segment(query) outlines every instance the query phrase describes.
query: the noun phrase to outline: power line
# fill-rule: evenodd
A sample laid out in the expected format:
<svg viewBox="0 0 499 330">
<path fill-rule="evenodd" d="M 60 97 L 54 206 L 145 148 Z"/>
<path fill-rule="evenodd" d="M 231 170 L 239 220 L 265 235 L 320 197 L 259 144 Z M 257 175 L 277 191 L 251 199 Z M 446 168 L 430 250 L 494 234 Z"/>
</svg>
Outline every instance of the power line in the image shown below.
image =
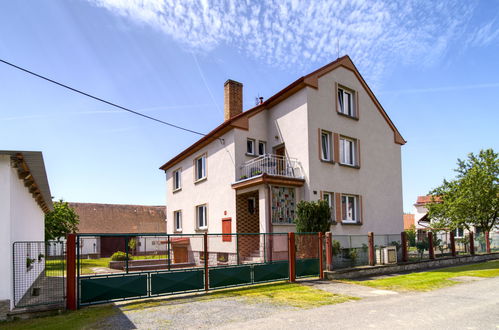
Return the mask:
<svg viewBox="0 0 499 330">
<path fill-rule="evenodd" d="M 0 59 L 0 63 L 1 62 L 24 72 L 32 75 L 72 91 L 104 103 L 139 116 L 155 121 L 168 126 L 202 136 L 207 135 L 202 133 L 186 128 L 170 123 L 164 121 L 144 114 L 130 109 L 119 105 L 88 93 L 82 91 L 59 82 L 24 68 L 16 65 L 7 61 Z"/>
</svg>

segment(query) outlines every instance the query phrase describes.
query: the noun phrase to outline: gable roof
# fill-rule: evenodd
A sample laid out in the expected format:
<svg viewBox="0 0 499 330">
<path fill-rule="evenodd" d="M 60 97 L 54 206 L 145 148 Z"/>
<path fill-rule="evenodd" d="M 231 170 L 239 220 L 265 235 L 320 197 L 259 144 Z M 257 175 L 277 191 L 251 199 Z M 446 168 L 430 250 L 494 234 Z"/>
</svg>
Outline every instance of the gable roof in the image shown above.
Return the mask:
<svg viewBox="0 0 499 330">
<path fill-rule="evenodd" d="M 9 155 L 11 158 L 13 166 L 17 169 L 19 179 L 23 180 L 24 184 L 32 195 L 42 210 L 46 213 L 53 210 L 53 203 L 43 158 L 42 152 L 38 151 L 27 151 L 5 150 L 0 150 L 0 155 Z"/>
<path fill-rule="evenodd" d="M 416 206 L 425 205 L 431 202 L 434 198 L 435 202 L 439 202 L 442 200 L 437 196 L 427 195 L 425 196 L 418 196 L 417 199 L 416 203 L 414 205 Z"/>
<path fill-rule="evenodd" d="M 264 110 L 269 109 L 305 87 L 318 88 L 318 79 L 324 75 L 339 67 L 343 67 L 353 72 L 361 83 L 378 110 L 394 133 L 394 142 L 403 146 L 406 142 L 401 135 L 355 66 L 347 54 L 305 76 L 301 77 L 289 85 L 260 104 L 250 109 L 239 114 L 224 122 L 199 140 L 160 167 L 161 170 L 167 170 L 185 158 L 208 144 L 234 128 L 248 129 L 248 119 L 252 116 Z"/>
<path fill-rule="evenodd" d="M 78 215 L 80 220 L 78 227 L 78 233 L 84 234 L 131 233 L 166 233 L 166 210 L 165 206 L 128 205 L 120 204 L 81 203 L 69 202 L 70 207 L 72 207 Z"/>
</svg>

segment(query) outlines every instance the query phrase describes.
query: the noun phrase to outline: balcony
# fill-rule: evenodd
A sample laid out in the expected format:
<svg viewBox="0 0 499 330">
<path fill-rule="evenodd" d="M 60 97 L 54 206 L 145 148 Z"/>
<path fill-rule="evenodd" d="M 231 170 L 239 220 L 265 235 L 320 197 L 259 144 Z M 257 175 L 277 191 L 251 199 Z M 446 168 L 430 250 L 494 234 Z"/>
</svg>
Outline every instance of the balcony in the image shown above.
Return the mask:
<svg viewBox="0 0 499 330">
<path fill-rule="evenodd" d="M 301 164 L 297 159 L 281 156 L 269 154 L 266 154 L 253 159 L 241 165 L 239 175 L 236 181 L 241 181 L 264 175 L 296 179 L 304 179 Z"/>
</svg>

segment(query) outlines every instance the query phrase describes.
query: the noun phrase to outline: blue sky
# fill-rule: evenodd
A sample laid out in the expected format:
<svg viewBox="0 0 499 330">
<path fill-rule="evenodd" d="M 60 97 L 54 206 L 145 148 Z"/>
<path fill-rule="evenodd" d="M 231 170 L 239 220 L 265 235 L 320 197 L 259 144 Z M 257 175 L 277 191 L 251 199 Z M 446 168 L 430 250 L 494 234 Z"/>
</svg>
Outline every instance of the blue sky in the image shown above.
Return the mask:
<svg viewBox="0 0 499 330">
<path fill-rule="evenodd" d="M 257 96 L 269 97 L 296 79 L 333 60 L 339 55 L 349 54 L 408 143 L 402 149 L 404 200 L 404 211 L 411 211 L 416 196 L 425 194 L 445 177 L 452 177 L 457 159 L 484 148 L 499 150 L 499 1 L 296 1 L 240 2 L 235 6 L 228 2 L 83 0 L 59 1 L 17 1 L 0 2 L 0 58 L 146 114 L 201 132 L 208 132 L 223 121 L 223 84 L 228 77 L 244 83 L 244 109 L 252 107 Z M 128 114 L 22 73 L 2 64 L 0 70 L 0 149 L 43 150 L 53 197 L 73 201 L 164 205 L 165 193 L 165 177 L 158 167 L 196 140 L 197 136 Z"/>
</svg>

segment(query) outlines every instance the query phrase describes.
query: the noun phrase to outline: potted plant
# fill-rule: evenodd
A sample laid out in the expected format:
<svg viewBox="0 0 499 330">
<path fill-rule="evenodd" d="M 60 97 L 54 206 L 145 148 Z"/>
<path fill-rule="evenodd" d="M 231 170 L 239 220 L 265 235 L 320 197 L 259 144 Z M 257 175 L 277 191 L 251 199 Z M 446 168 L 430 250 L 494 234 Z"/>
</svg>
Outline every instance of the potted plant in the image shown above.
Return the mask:
<svg viewBox="0 0 499 330">
<path fill-rule="evenodd" d="M 35 259 L 28 257 L 26 259 L 26 265 L 27 271 L 31 270 L 32 266 L 35 261 Z"/>
<path fill-rule="evenodd" d="M 38 258 L 38 262 L 41 262 L 45 256 L 43 255 L 45 254 L 39 253 Z"/>
</svg>

